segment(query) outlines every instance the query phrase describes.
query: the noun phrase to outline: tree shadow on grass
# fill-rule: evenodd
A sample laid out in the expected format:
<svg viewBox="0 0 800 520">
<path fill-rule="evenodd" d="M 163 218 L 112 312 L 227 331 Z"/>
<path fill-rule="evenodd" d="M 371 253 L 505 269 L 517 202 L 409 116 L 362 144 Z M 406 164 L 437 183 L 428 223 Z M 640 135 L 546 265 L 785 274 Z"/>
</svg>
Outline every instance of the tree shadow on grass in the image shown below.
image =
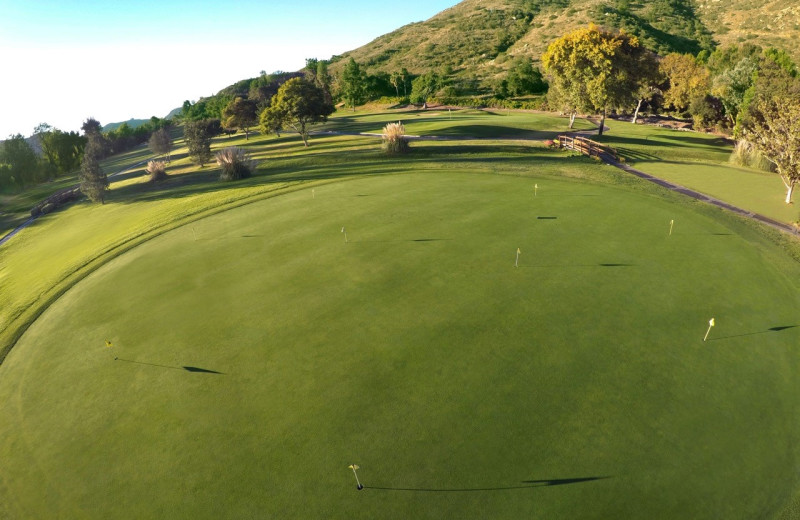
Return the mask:
<svg viewBox="0 0 800 520">
<path fill-rule="evenodd" d="M 800 325 L 787 325 L 783 326 L 775 326 L 765 330 L 761 331 L 745 333 L 719 337 L 713 337 L 708 339 L 708 341 L 715 341 L 734 338 L 757 335 L 770 333 L 775 332 L 780 332 L 789 329 L 800 327 Z"/>
<path fill-rule="evenodd" d="M 368 489 L 388 491 L 430 492 L 474 492 L 497 491 L 525 489 L 531 489 L 541 487 L 575 484 L 580 483 L 613 478 L 609 476 L 601 477 L 588 477 L 578 478 L 556 479 L 530 480 L 522 481 L 523 485 L 479 488 L 408 488 L 377 486 L 364 486 L 364 489 Z"/>
</svg>

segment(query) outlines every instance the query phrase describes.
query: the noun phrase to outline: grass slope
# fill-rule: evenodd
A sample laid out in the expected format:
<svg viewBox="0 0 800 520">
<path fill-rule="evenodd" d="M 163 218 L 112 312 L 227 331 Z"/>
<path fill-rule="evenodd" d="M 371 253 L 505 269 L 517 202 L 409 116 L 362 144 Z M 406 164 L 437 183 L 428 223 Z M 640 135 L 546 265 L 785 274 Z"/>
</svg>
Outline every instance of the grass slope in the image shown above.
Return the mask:
<svg viewBox="0 0 800 520">
<path fill-rule="evenodd" d="M 0 368 L 0 518 L 246 517 L 471 518 L 570 517 L 745 518 L 774 516 L 796 493 L 798 362 L 793 350 L 800 339 L 798 267 L 758 226 L 586 159 L 550 152 L 525 141 L 416 142 L 410 156 L 393 160 L 380 155 L 374 138 L 317 135 L 306 150 L 295 135 L 278 138 L 218 139 L 214 146 L 246 146 L 262 164 L 257 176 L 238 184 L 220 184 L 214 167 L 197 172 L 178 148 L 165 185 L 145 184 L 137 170 L 116 179 L 106 205 L 77 204 L 44 218 L 0 250 L 0 291 L 4 324 L 19 325 L 7 309 L 36 309 L 91 273 L 57 300 L 24 335 Z M 450 132 L 495 126 L 494 132 L 514 136 L 549 126 L 514 116 L 463 114 Z M 397 118 L 392 112 L 332 122 L 330 127 L 362 124 L 360 131 Z M 406 123 L 417 133 L 442 132 L 445 119 L 420 117 Z M 358 463 L 367 489 L 358 493 L 346 465 Z M 675 141 L 700 160 L 721 152 Z M 709 317 L 718 320 L 709 342 L 701 341 Z M 677 222 L 673 237 L 666 236 L 669 219 Z M 519 269 L 512 266 L 517 247 L 522 250 Z M 111 338 L 118 360 L 103 346 Z"/>
<path fill-rule="evenodd" d="M 702 133 L 668 130 L 646 125 L 638 125 L 617 121 L 611 121 L 606 124 L 612 130 L 597 140 L 615 146 L 631 165 L 647 173 L 685 186 L 748 210 L 765 215 L 782 222 L 794 222 L 800 220 L 800 212 L 796 204 L 788 205 L 784 203 L 786 191 L 778 175 L 732 165 L 728 162 L 732 148 L 722 137 Z"/>
</svg>

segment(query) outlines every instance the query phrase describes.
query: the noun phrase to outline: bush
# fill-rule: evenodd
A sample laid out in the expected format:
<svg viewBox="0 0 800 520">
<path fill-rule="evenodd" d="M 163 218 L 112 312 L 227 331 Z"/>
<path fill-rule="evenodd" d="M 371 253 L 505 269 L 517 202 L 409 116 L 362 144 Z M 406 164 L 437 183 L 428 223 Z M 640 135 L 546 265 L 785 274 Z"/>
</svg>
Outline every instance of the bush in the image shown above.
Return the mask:
<svg viewBox="0 0 800 520">
<path fill-rule="evenodd" d="M 385 152 L 392 155 L 405 153 L 409 151 L 409 145 L 408 140 L 405 135 L 404 125 L 399 122 L 395 123 L 390 123 L 385 126 L 383 132 L 383 140 L 382 147 Z"/>
<path fill-rule="evenodd" d="M 736 143 L 729 159 L 729 162 L 735 165 L 748 167 L 768 172 L 775 172 L 775 166 L 754 148 L 751 143 L 747 142 L 746 140 L 740 139 Z"/>
<path fill-rule="evenodd" d="M 167 178 L 166 167 L 166 162 L 158 160 L 152 160 L 147 163 L 146 172 L 149 176 L 150 182 L 156 182 L 161 181 Z"/>
<path fill-rule="evenodd" d="M 254 162 L 246 152 L 240 148 L 236 147 L 228 147 L 216 153 L 216 158 L 217 164 L 221 166 L 220 180 L 229 181 L 242 179 L 250 177 L 255 166 Z"/>
</svg>

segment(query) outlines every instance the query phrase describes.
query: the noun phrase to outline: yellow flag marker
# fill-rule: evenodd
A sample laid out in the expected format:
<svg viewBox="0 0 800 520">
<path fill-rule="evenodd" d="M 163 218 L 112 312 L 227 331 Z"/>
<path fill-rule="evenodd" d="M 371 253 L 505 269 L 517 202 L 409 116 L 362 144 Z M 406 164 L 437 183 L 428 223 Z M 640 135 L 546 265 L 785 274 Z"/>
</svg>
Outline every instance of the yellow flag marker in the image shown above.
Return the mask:
<svg viewBox="0 0 800 520">
<path fill-rule="evenodd" d="M 712 317 L 709 321 L 709 326 L 707 331 L 703 339 L 704 343 L 705 342 L 710 332 L 711 328 L 713 328 L 715 325 L 715 319 L 713 318 Z"/>
<path fill-rule="evenodd" d="M 357 481 L 357 487 L 358 491 L 363 489 L 363 485 L 361 485 L 357 475 L 356 470 L 359 469 L 359 466 L 355 464 L 351 464 L 348 468 L 353 470 L 355 477 Z"/>
<path fill-rule="evenodd" d="M 515 266 L 516 267 L 518 267 L 518 263 L 519 257 L 521 253 L 521 252 L 520 248 L 518 248 L 516 253 Z"/>
<path fill-rule="evenodd" d="M 674 222 L 674 219 L 670 221 L 670 225 L 669 236 L 673 235 L 672 234 Z"/>
<path fill-rule="evenodd" d="M 106 340 L 105 343 L 107 348 L 111 349 L 113 347 L 113 343 L 109 340 Z M 115 360 L 117 360 L 117 356 L 115 354 L 114 359 Z"/>
<path fill-rule="evenodd" d="M 537 196 L 538 186 L 538 184 L 535 184 L 535 197 Z"/>
</svg>

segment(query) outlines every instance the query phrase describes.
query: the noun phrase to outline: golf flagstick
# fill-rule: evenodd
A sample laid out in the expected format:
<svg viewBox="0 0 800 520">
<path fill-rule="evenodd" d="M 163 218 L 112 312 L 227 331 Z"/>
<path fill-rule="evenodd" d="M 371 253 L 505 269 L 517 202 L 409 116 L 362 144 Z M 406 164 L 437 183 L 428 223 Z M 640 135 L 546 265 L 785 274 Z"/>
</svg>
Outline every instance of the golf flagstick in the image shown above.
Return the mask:
<svg viewBox="0 0 800 520">
<path fill-rule="evenodd" d="M 359 480 L 357 474 L 356 470 L 359 469 L 359 466 L 355 464 L 351 464 L 353 465 L 347 466 L 351 469 L 352 469 L 356 479 L 357 483 L 357 487 L 358 491 L 363 489 L 363 485 L 361 485 Z"/>
<path fill-rule="evenodd" d="M 345 228 L 346 227 L 342 227 L 341 231 L 344 235 L 345 241 L 346 244 L 348 241 L 347 234 Z"/>
<path fill-rule="evenodd" d="M 518 247 L 516 254 L 515 265 L 513 266 L 518 267 L 518 263 L 519 257 L 521 253 L 520 247 L 519 249 Z"/>
<path fill-rule="evenodd" d="M 111 349 L 112 355 L 113 353 L 113 344 L 111 341 L 107 340 L 105 342 L 107 348 Z M 114 356 L 114 360 L 117 360 L 117 356 L 115 354 Z"/>
<path fill-rule="evenodd" d="M 715 325 L 715 319 L 713 318 L 712 317 L 709 321 L 709 326 L 705 335 L 703 339 L 704 343 L 706 341 L 709 334 L 711 330 Z"/>
</svg>

